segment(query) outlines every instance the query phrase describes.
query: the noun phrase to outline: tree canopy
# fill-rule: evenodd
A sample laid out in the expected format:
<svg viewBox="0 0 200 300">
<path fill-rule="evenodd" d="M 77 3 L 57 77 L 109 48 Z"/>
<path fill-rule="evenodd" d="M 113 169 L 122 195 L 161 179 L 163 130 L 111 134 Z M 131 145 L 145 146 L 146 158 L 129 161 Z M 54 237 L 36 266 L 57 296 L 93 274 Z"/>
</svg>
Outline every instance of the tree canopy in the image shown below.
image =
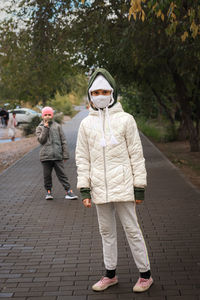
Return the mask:
<svg viewBox="0 0 200 300">
<path fill-rule="evenodd" d="M 57 1 L 45 0 L 46 1 L 35 0 L 31 1 L 25 0 L 18 1 L 14 0 L 8 11 L 9 18 L 1 23 L 0 32 L 0 57 L 2 66 L 1 75 L 2 96 L 20 99 L 30 101 L 35 104 L 41 101 L 45 104 L 48 99 L 54 97 L 56 91 L 63 92 L 67 92 L 69 87 L 66 80 L 67 74 L 73 75 L 74 71 L 69 53 L 70 38 L 66 36 L 70 36 L 69 17 L 65 12 L 70 9 L 70 5 L 64 1 Z"/>
<path fill-rule="evenodd" d="M 161 19 L 163 23 L 164 21 L 165 30 L 168 35 L 172 35 L 176 34 L 178 36 L 184 41 L 190 36 L 195 39 L 200 33 L 200 4 L 198 0 L 173 0 L 175 1 L 167 0 L 158 1 L 152 0 L 131 0 L 131 5 L 129 11 L 129 19 L 132 15 L 135 21 L 138 18 L 144 22 L 145 19 L 152 20 L 154 16 Z"/>
<path fill-rule="evenodd" d="M 199 31 L 194 30 L 194 25 L 198 26 L 199 15 L 197 14 L 199 7 L 197 1 L 141 1 L 139 0 L 131 1 L 131 8 L 129 1 L 112 1 L 95 0 L 89 6 L 89 2 L 85 1 L 81 9 L 77 10 L 76 15 L 72 23 L 74 42 L 76 46 L 76 50 L 80 55 L 79 59 L 86 69 L 90 67 L 94 68 L 98 66 L 107 68 L 115 77 L 121 87 L 121 92 L 131 95 L 130 90 L 137 90 L 137 97 L 140 97 L 141 106 L 146 109 L 151 108 L 147 103 L 151 103 L 159 109 L 160 106 L 174 127 L 175 117 L 178 113 L 181 124 L 185 124 L 188 131 L 192 151 L 199 151 L 199 121 L 200 113 L 199 106 L 200 98 L 199 91 L 200 69 L 200 46 Z M 187 38 L 183 38 L 185 31 L 189 31 Z M 129 106 L 135 104 L 130 99 Z M 196 14 L 191 14 L 194 9 Z"/>
</svg>

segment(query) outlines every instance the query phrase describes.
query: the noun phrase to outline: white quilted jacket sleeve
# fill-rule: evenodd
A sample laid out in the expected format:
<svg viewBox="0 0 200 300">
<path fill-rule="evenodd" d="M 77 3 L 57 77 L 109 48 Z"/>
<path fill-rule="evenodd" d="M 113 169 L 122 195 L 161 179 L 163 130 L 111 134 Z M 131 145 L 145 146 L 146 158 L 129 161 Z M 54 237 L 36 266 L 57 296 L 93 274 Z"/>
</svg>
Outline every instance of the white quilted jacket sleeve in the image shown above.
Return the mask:
<svg viewBox="0 0 200 300">
<path fill-rule="evenodd" d="M 76 150 L 76 162 L 78 175 L 77 180 L 77 188 L 79 188 L 79 189 L 83 187 L 86 188 L 90 188 L 90 159 L 89 148 L 86 135 L 83 124 L 83 122 L 81 122 L 81 124 L 79 128 L 77 141 Z"/>
<path fill-rule="evenodd" d="M 126 132 L 126 141 L 128 149 L 129 156 L 131 163 L 134 181 L 134 186 L 137 187 L 144 187 L 147 185 L 146 178 L 147 177 L 145 165 L 145 159 L 144 159 L 142 146 L 139 134 L 136 123 L 133 117 L 131 115 L 127 123 Z"/>
</svg>

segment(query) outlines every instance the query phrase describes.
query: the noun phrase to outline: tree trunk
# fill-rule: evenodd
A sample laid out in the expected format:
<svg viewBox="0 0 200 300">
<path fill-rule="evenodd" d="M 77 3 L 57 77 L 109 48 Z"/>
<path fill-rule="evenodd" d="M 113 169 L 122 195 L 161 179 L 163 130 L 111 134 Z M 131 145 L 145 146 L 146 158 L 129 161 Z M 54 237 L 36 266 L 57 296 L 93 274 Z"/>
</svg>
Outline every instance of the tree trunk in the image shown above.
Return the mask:
<svg viewBox="0 0 200 300">
<path fill-rule="evenodd" d="M 156 90 L 152 87 L 151 86 L 149 82 L 149 84 L 151 89 L 157 100 L 159 104 L 164 110 L 171 124 L 171 129 L 174 137 L 176 136 L 175 123 L 175 119 L 173 117 L 171 110 L 167 107 L 160 97 Z"/>
<path fill-rule="evenodd" d="M 199 142 L 199 136 L 198 131 L 195 127 L 192 118 L 192 111 L 189 100 L 187 96 L 187 91 L 182 78 L 181 78 L 177 72 L 173 72 L 174 81 L 176 86 L 177 98 L 178 102 L 179 101 L 182 112 L 182 116 L 183 120 L 184 121 L 188 131 L 189 137 L 190 148 L 191 152 L 198 152 L 200 151 Z"/>
<path fill-rule="evenodd" d="M 43 97 L 42 100 L 42 106 L 45 107 L 46 105 L 46 101 L 47 101 L 46 97 Z"/>
<path fill-rule="evenodd" d="M 190 147 L 191 152 L 198 152 L 200 151 L 199 142 L 199 137 L 197 133 L 197 131 L 194 125 L 192 120 L 190 119 L 192 118 L 186 118 L 188 119 L 184 118 L 186 119 L 186 124 L 189 132 L 187 133 L 189 133 L 189 137 Z"/>
<path fill-rule="evenodd" d="M 184 120 L 183 121 L 181 117 L 180 125 L 178 129 L 177 136 L 177 140 L 179 141 L 183 141 L 187 140 L 189 135 L 188 133 L 188 129 L 186 124 Z"/>
</svg>

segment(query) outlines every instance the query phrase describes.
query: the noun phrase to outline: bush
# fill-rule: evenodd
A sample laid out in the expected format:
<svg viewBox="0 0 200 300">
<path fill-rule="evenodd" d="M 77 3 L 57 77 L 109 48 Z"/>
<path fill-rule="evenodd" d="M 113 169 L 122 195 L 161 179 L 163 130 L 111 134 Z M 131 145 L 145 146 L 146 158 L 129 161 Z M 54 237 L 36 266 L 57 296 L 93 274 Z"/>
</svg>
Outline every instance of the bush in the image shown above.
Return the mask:
<svg viewBox="0 0 200 300">
<path fill-rule="evenodd" d="M 155 97 L 146 97 L 143 93 L 139 91 L 137 86 L 132 85 L 132 86 L 127 87 L 120 90 L 121 99 L 120 100 L 124 110 L 134 116 L 142 117 L 147 118 L 156 118 L 158 115 L 158 110 L 156 102 L 154 98 Z"/>
<path fill-rule="evenodd" d="M 32 118 L 31 122 L 24 126 L 23 129 L 23 133 L 26 137 L 27 136 L 31 134 L 34 134 L 37 126 L 38 126 L 42 119 L 40 118 L 42 117 L 36 116 Z"/>
<path fill-rule="evenodd" d="M 63 118 L 64 116 L 62 112 L 58 113 L 55 114 L 53 120 L 54 118 L 54 121 L 60 124 L 62 124 Z"/>
<path fill-rule="evenodd" d="M 49 105 L 57 112 L 61 112 L 65 115 L 67 115 L 71 116 L 73 113 L 73 108 L 69 98 L 69 95 L 61 96 L 60 94 L 56 94 L 55 99 L 51 101 L 50 101 Z"/>
<path fill-rule="evenodd" d="M 170 126 L 165 124 L 161 125 L 155 120 L 147 120 L 143 118 L 139 118 L 138 120 L 137 118 L 137 124 L 139 128 L 147 137 L 152 138 L 153 141 L 158 142 L 171 142 L 176 140 L 177 136 L 175 129 L 174 129 Z"/>
</svg>

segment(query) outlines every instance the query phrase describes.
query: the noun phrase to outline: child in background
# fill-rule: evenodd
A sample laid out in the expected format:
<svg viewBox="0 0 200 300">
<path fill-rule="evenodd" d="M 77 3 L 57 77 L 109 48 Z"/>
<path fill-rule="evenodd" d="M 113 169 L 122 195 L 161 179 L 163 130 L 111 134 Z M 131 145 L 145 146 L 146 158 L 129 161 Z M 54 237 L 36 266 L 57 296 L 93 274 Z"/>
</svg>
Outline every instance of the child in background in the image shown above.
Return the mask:
<svg viewBox="0 0 200 300">
<path fill-rule="evenodd" d="M 52 170 L 54 169 L 59 180 L 63 186 L 66 192 L 65 199 L 76 199 L 78 198 L 73 192 L 70 188 L 70 183 L 69 185 L 68 179 L 65 173 L 63 160 L 65 161 L 70 158 L 67 149 L 67 143 L 62 129 L 60 125 L 53 120 L 53 109 L 50 107 L 44 107 L 42 110 L 42 116 L 43 120 L 36 129 L 36 133 L 38 140 L 42 146 L 40 153 L 40 159 L 43 167 L 44 181 L 44 186 L 47 192 L 46 196 L 46 200 L 53 200 L 52 191 Z"/>
<path fill-rule="evenodd" d="M 106 289 L 110 286 L 118 283 L 118 279 L 116 275 L 117 259 L 117 238 L 115 212 L 117 212 L 126 234 L 134 260 L 139 271 L 140 276 L 133 288 L 133 292 L 142 292 L 148 290 L 153 282 L 151 275 L 149 259 L 144 239 L 137 220 L 135 206 L 144 200 L 144 192 L 146 184 L 146 176 L 145 161 L 141 143 L 136 123 L 133 117 L 129 114 L 124 112 L 120 103 L 117 103 L 117 91 L 115 82 L 109 72 L 104 69 L 98 69 L 92 75 L 89 82 L 88 92 L 88 96 L 90 104 L 89 116 L 82 120 L 79 130 L 76 151 L 76 162 L 78 170 L 78 181 L 77 186 L 80 190 L 83 203 L 85 207 L 91 207 L 91 200 L 96 206 L 100 233 L 102 238 L 105 269 L 105 275 L 96 283 L 91 288 L 96 291 L 102 291 Z"/>
</svg>

